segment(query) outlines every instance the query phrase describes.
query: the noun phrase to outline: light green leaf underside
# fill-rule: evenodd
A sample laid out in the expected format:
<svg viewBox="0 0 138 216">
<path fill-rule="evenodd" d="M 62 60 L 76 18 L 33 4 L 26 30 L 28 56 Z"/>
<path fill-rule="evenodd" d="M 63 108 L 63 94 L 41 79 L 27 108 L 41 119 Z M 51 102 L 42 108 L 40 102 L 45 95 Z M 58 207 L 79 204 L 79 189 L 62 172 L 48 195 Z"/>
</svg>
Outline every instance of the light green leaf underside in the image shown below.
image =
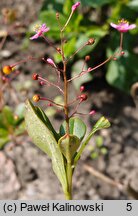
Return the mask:
<svg viewBox="0 0 138 216">
<path fill-rule="evenodd" d="M 35 106 L 29 101 L 27 101 L 26 104 L 26 108 L 25 117 L 26 127 L 29 134 L 36 146 L 37 146 L 44 152 L 48 154 L 48 155 L 52 160 L 53 169 L 54 171 L 61 183 L 64 191 L 68 190 L 67 189 L 67 183 L 65 169 L 64 164 L 63 157 L 56 140 L 52 132 L 51 130 L 50 132 L 49 126 L 45 125 L 49 122 L 51 125 L 50 121 L 49 121 L 45 122 L 45 117 L 43 111 L 39 108 L 35 108 Z"/>
</svg>

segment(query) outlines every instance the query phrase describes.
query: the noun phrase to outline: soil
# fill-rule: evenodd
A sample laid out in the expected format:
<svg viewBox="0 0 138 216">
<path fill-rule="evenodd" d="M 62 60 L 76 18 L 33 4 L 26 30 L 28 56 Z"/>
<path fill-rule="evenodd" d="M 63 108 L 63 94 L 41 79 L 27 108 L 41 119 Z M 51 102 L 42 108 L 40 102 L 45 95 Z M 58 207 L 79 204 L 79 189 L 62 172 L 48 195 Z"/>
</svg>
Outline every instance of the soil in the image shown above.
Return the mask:
<svg viewBox="0 0 138 216">
<path fill-rule="evenodd" d="M 132 98 L 124 93 L 108 85 L 104 79 L 97 76 L 92 82 L 86 84 L 87 93 L 90 99 L 84 104 L 82 104 L 81 110 L 87 113 L 92 109 L 96 109 L 96 114 L 91 118 L 85 115 L 84 121 L 88 126 L 88 132 L 92 128 L 93 124 L 103 115 L 109 119 L 111 123 L 111 128 L 100 131 L 89 144 L 81 158 L 74 174 L 73 183 L 73 199 L 138 199 L 138 134 L 138 111 Z M 59 183 L 51 168 L 51 160 L 33 144 L 28 136 L 25 135 L 18 138 L 18 144 L 9 150 L 13 143 L 6 145 L 4 149 L 0 151 L 0 199 L 24 199 L 28 200 L 39 199 L 65 199 Z M 42 62 L 38 61 L 30 61 L 18 67 L 21 73 L 12 83 L 17 92 L 19 101 L 25 101 L 26 98 L 31 98 L 34 93 L 38 92 L 47 97 L 54 97 L 59 94 L 49 88 L 41 87 L 36 81 L 31 81 L 31 73 L 38 72 L 45 76 L 46 72 L 49 78 L 53 78 L 51 69 Z M 32 41 L 27 50 L 23 48 L 23 43 L 25 36 L 24 32 L 20 35 L 15 35 L 15 29 L 8 37 L 1 51 L 0 59 L 1 65 L 9 64 L 16 62 L 30 56 L 43 56 L 52 56 L 53 51 L 41 41 Z M 18 23 L 25 23 L 25 30 L 29 24 L 36 20 L 40 8 L 43 1 L 28 0 L 0 0 L 0 10 L 5 7 L 10 7 L 17 10 L 17 19 Z M 96 159 L 91 159 L 91 146 L 95 145 L 95 140 L 98 135 L 103 136 L 104 145 L 108 150 L 107 155 L 101 155 Z M 87 165 L 93 168 L 101 174 L 101 173 L 121 184 L 121 187 L 116 187 L 99 178 L 87 171 L 84 165 Z M 62 113 L 59 113 L 50 118 L 57 130 L 63 119 Z M 15 110 L 15 100 L 9 100 L 8 92 L 5 96 L 8 104 Z M 71 95 L 78 93 L 73 86 L 71 86 Z M 8 51 L 9 54 L 5 56 L 4 51 Z M 24 87 L 29 82 L 29 88 Z M 7 24 L 1 29 L 8 28 Z M 43 107 L 45 108 L 44 102 Z"/>
</svg>

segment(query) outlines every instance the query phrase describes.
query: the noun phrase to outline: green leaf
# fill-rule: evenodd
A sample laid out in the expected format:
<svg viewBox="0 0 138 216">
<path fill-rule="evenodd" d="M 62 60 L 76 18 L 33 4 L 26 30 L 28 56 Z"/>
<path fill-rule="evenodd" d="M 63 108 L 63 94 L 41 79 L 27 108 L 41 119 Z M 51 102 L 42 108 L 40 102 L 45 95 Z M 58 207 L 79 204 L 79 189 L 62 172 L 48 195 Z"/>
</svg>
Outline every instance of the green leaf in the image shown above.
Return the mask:
<svg viewBox="0 0 138 216">
<path fill-rule="evenodd" d="M 18 125 L 19 126 L 15 128 L 14 135 L 17 136 L 21 135 L 22 134 L 25 132 L 25 122 L 24 121 Z"/>
<path fill-rule="evenodd" d="M 138 1 L 137 0 L 134 0 L 130 1 L 127 5 L 127 6 L 136 11 L 138 11 Z"/>
<path fill-rule="evenodd" d="M 6 144 L 10 141 L 9 140 L 8 136 L 4 137 L 0 137 L 0 148 L 1 150 L 4 146 Z"/>
<path fill-rule="evenodd" d="M 24 103 L 20 103 L 16 108 L 15 110 L 15 114 L 20 118 L 24 118 L 25 106 L 25 104 Z"/>
<path fill-rule="evenodd" d="M 94 133 L 99 130 L 104 129 L 110 127 L 110 122 L 108 120 L 108 118 L 107 120 L 104 116 L 102 117 L 98 120 L 94 126 L 92 132 L 89 134 L 91 135 L 91 133 Z"/>
<path fill-rule="evenodd" d="M 4 124 L 7 126 L 5 127 L 9 127 L 11 125 L 15 125 L 15 122 L 13 113 L 10 107 L 6 106 L 5 106 L 2 111 L 3 118 Z"/>
<path fill-rule="evenodd" d="M 125 51 L 125 55 L 122 57 L 117 60 L 119 61 L 111 61 L 108 65 L 108 67 L 106 75 L 106 79 L 109 84 L 114 86 L 128 93 L 130 92 L 130 89 L 133 83 L 137 82 L 138 72 L 138 66 L 137 55 L 135 54 L 130 53 L 129 51 Z M 112 53 L 111 50 L 108 50 L 109 53 Z M 133 64 L 133 68 L 132 66 Z"/>
<path fill-rule="evenodd" d="M 8 135 L 8 131 L 6 129 L 0 128 L 0 138 L 3 137 L 9 136 Z"/>
<path fill-rule="evenodd" d="M 26 102 L 26 107 L 25 118 L 27 130 L 34 143 L 44 152 L 47 153 L 52 160 L 53 169 L 54 171 L 61 183 L 64 191 L 65 193 L 67 190 L 67 183 L 66 174 L 65 170 L 63 157 L 56 140 L 51 130 L 50 131 L 51 125 L 46 125 L 50 123 L 51 124 L 48 119 L 44 113 L 40 108 L 36 107 L 29 101 Z"/>
<path fill-rule="evenodd" d="M 50 130 L 56 140 L 57 142 L 59 138 L 59 136 L 55 130 L 54 129 L 49 119 L 44 111 L 39 107 L 35 107 L 37 114 L 39 117 L 43 122 L 49 130 L 49 132 Z"/>
<path fill-rule="evenodd" d="M 72 117 L 71 119 L 70 117 L 69 124 L 69 133 L 73 135 L 74 135 L 79 138 L 79 139 L 81 142 L 84 137 L 86 133 L 86 126 L 82 120 L 77 117 Z M 64 121 L 60 128 L 60 135 L 63 136 L 65 135 L 66 131 L 66 122 Z"/>
<path fill-rule="evenodd" d="M 70 57 L 70 55 L 72 55 L 75 51 L 76 38 L 72 37 L 74 38 L 69 39 L 65 45 L 64 46 L 64 51 L 66 58 Z"/>
<path fill-rule="evenodd" d="M 93 128 L 89 135 L 87 137 L 82 144 L 78 152 L 75 157 L 74 162 L 75 160 L 75 164 L 76 164 L 85 148 L 88 143 L 92 137 L 95 133 L 97 131 L 102 129 L 107 128 L 110 126 L 110 122 L 105 117 L 101 117 L 96 123 Z"/>
<path fill-rule="evenodd" d="M 65 0 L 64 2 L 63 9 L 63 13 L 67 15 L 69 15 L 71 11 L 71 8 L 73 4 L 73 1 L 71 0 Z"/>
<path fill-rule="evenodd" d="M 59 145 L 62 153 L 65 157 L 67 160 L 67 161 L 71 162 L 76 152 L 80 145 L 80 141 L 79 138 L 73 135 L 66 135 L 62 137 L 61 137 L 58 142 Z"/>
<path fill-rule="evenodd" d="M 85 6 L 90 6 L 94 8 L 97 8 L 105 5 L 106 4 L 110 3 L 110 4 L 116 1 L 114 0 L 89 0 L 91 1 L 87 0 L 81 0 L 82 4 Z"/>
<path fill-rule="evenodd" d="M 77 83 L 75 78 L 73 81 L 72 81 L 74 85 L 77 90 L 79 89 L 81 85 L 87 82 L 92 80 L 92 75 L 89 73 L 84 74 L 86 75 L 81 76 L 77 79 Z M 80 73 L 82 68 L 84 64 L 84 61 L 82 60 L 77 61 L 73 66 L 72 69 L 72 78 L 79 74 Z M 84 70 L 88 69 L 87 68 L 86 65 L 85 64 Z"/>
</svg>

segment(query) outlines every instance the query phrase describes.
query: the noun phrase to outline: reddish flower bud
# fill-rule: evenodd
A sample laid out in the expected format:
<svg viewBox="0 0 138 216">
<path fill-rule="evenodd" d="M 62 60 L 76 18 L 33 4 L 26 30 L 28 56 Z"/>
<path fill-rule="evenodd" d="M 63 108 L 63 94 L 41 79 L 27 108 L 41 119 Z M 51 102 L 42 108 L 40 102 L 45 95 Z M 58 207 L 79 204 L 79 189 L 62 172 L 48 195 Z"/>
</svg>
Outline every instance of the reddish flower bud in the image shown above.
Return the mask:
<svg viewBox="0 0 138 216">
<path fill-rule="evenodd" d="M 92 67 L 90 67 L 89 66 L 88 71 L 91 71 L 92 69 Z"/>
<path fill-rule="evenodd" d="M 72 7 L 72 11 L 74 12 L 80 5 L 80 2 L 75 3 Z"/>
<path fill-rule="evenodd" d="M 93 115 L 97 112 L 95 110 L 91 110 L 89 113 L 89 115 Z"/>
<path fill-rule="evenodd" d="M 57 11 L 56 15 L 56 18 L 59 19 L 59 13 Z"/>
<path fill-rule="evenodd" d="M 54 105 L 52 103 L 48 103 L 49 108 L 50 107 Z"/>
<path fill-rule="evenodd" d="M 87 45 L 91 45 L 95 43 L 95 39 L 94 38 L 90 38 L 87 43 Z"/>
<path fill-rule="evenodd" d="M 85 57 L 85 61 L 89 61 L 90 60 L 90 56 L 88 55 L 86 56 Z"/>
<path fill-rule="evenodd" d="M 33 81 L 34 80 L 38 80 L 39 75 L 36 73 L 35 72 L 32 76 Z"/>
<path fill-rule="evenodd" d="M 79 99 L 82 101 L 80 102 L 87 100 L 87 95 L 85 94 L 81 94 L 79 97 Z"/>
<path fill-rule="evenodd" d="M 12 67 L 9 65 L 5 66 L 3 68 L 3 73 L 7 75 L 9 75 L 12 71 Z"/>
<path fill-rule="evenodd" d="M 115 61 L 118 59 L 115 57 L 112 59 Z"/>
<path fill-rule="evenodd" d="M 48 63 L 53 66 L 56 67 L 55 63 L 54 62 L 51 58 L 49 58 L 47 59 L 47 63 Z"/>
<path fill-rule="evenodd" d="M 122 50 L 121 55 L 124 55 L 126 53 L 123 51 Z"/>
<path fill-rule="evenodd" d="M 84 86 L 80 86 L 80 90 L 81 92 L 84 91 L 85 87 Z"/>
<path fill-rule="evenodd" d="M 2 81 L 4 82 L 8 82 L 9 80 L 10 79 L 5 76 L 2 76 Z"/>
<path fill-rule="evenodd" d="M 44 81 L 40 81 L 39 83 L 41 86 L 45 85 L 45 82 Z"/>
<path fill-rule="evenodd" d="M 55 49 L 60 53 L 61 53 L 61 49 L 58 47 Z"/>
<path fill-rule="evenodd" d="M 40 100 L 40 96 L 39 95 L 35 95 L 34 94 L 33 99 L 34 102 L 38 102 Z"/>
</svg>

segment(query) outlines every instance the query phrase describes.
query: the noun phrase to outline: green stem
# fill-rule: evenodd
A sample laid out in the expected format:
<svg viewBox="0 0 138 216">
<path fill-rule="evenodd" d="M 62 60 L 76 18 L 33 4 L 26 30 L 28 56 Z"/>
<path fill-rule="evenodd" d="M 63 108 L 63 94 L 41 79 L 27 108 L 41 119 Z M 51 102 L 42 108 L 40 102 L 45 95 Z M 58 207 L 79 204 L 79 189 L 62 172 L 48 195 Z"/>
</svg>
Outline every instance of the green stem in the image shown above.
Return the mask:
<svg viewBox="0 0 138 216">
<path fill-rule="evenodd" d="M 72 198 L 72 167 L 71 162 L 67 162 L 67 173 L 68 187 L 68 199 L 71 200 Z"/>
</svg>

